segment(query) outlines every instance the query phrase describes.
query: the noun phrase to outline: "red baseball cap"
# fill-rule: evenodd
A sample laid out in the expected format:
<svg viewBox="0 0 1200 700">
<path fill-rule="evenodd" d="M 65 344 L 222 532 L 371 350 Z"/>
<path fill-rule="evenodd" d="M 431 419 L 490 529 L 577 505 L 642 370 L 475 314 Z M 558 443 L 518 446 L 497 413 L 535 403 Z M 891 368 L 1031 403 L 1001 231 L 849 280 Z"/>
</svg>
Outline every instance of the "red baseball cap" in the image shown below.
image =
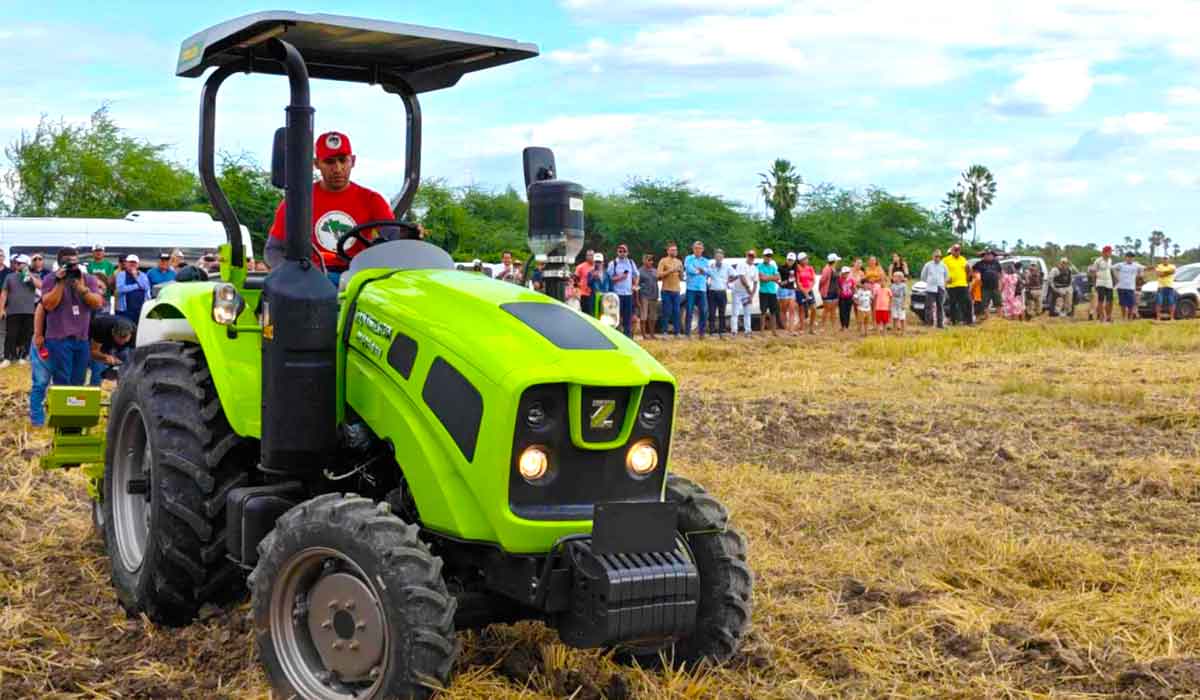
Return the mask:
<svg viewBox="0 0 1200 700">
<path fill-rule="evenodd" d="M 353 155 L 350 139 L 344 134 L 339 132 L 331 131 L 322 134 L 317 137 L 315 149 L 317 160 L 324 160 L 339 155 Z"/>
</svg>

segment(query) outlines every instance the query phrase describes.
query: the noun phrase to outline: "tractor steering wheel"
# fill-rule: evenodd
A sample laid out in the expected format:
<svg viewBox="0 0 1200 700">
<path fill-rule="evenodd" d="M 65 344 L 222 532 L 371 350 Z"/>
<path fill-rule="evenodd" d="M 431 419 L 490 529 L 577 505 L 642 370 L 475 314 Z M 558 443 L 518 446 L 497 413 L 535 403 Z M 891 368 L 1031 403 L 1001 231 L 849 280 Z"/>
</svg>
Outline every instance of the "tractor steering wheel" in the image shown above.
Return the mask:
<svg viewBox="0 0 1200 700">
<path fill-rule="evenodd" d="M 353 240 L 357 241 L 368 247 L 381 243 L 397 240 L 419 240 L 421 236 L 419 227 L 415 224 L 396 220 L 384 220 L 380 219 L 364 222 L 353 227 L 338 237 L 336 244 L 336 252 L 339 257 L 348 261 L 352 258 L 346 251 L 347 244 Z M 378 235 L 373 239 L 368 239 L 362 235 L 363 230 L 377 228 L 381 229 Z"/>
</svg>

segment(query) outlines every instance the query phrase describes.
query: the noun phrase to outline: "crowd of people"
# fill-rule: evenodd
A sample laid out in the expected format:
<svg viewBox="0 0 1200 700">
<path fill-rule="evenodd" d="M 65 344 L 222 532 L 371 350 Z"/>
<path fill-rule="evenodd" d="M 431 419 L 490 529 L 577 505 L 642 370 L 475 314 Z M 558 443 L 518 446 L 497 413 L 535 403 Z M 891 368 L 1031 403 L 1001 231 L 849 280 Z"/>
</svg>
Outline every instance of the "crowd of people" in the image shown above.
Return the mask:
<svg viewBox="0 0 1200 700">
<path fill-rule="evenodd" d="M 29 413 L 31 424 L 38 428 L 45 422 L 44 403 L 49 384 L 98 385 L 106 378 L 115 378 L 117 369 L 129 359 L 141 310 L 154 288 L 174 282 L 184 269 L 194 267 L 211 273 L 219 266 L 215 253 L 206 253 L 189 266 L 180 250 L 161 253 L 155 266 L 143 271 L 137 255 L 125 255 L 117 262 L 107 255 L 103 245 L 94 245 L 88 258 L 83 260 L 76 248 L 66 247 L 58 250 L 51 265 L 47 265 L 44 254 L 4 256 L 0 251 L 0 332 L 4 351 L 0 369 L 16 364 L 30 366 L 32 384 Z"/>
<path fill-rule="evenodd" d="M 1167 257 L 1149 271 L 1128 252 L 1119 262 L 1108 245 L 1082 276 L 1065 257 L 1047 271 L 1037 258 L 1005 258 L 999 250 L 984 250 L 972 265 L 957 243 L 944 255 L 936 249 L 913 278 L 907 260 L 895 253 L 885 268 L 876 256 L 846 260 L 831 252 L 818 271 L 806 253 L 789 252 L 777 263 L 772 248 L 746 250 L 744 259 L 728 261 L 720 248 L 707 258 L 703 241 L 695 241 L 684 258 L 674 243 L 668 244 L 662 257 L 644 253 L 640 266 L 630 258 L 628 245 L 618 244 L 615 257 L 607 261 L 602 251 L 587 250 L 568 290 L 566 302 L 593 316 L 602 316 L 602 300 L 608 292 L 617 295 L 620 331 L 647 339 L 715 336 L 750 337 L 752 303 L 757 300 L 761 330 L 775 334 L 814 334 L 819 332 L 904 333 L 915 282 L 922 282 L 924 324 L 940 329 L 950 325 L 973 325 L 996 315 L 1012 320 L 1028 320 L 1047 312 L 1052 316 L 1073 316 L 1077 304 L 1089 301 L 1089 318 L 1112 323 L 1115 300 L 1124 319 L 1138 319 L 1138 291 L 1150 272 L 1158 283 L 1154 307 L 1155 318 L 1172 318 L 1176 301 L 1173 281 L 1175 266 Z M 497 277 L 519 284 L 523 282 L 508 253 Z"/>
</svg>

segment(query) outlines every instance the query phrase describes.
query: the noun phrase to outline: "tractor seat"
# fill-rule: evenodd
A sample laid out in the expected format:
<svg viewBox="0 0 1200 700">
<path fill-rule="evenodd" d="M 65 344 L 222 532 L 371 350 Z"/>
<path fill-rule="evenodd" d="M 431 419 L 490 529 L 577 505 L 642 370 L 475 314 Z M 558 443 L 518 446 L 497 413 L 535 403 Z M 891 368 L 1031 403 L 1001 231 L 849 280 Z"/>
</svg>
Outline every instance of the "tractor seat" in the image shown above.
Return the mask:
<svg viewBox="0 0 1200 700">
<path fill-rule="evenodd" d="M 371 246 L 354 257 L 346 273 L 342 274 L 341 285 L 346 285 L 356 272 L 367 269 L 386 269 L 401 270 L 456 269 L 451 256 L 444 250 L 427 242 L 418 240 L 397 240 Z"/>
</svg>

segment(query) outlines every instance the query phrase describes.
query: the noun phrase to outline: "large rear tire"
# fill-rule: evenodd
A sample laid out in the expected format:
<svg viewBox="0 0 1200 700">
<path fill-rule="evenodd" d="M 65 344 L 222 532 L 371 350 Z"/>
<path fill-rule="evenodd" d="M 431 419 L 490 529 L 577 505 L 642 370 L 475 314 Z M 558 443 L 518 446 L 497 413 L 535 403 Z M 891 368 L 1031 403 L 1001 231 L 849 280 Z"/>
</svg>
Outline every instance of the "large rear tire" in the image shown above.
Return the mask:
<svg viewBox="0 0 1200 700">
<path fill-rule="evenodd" d="M 700 662 L 724 663 L 734 655 L 750 623 L 753 576 L 746 562 L 746 545 L 742 534 L 728 526 L 728 514 L 725 507 L 698 485 L 683 477 L 672 474 L 667 479 L 666 499 L 678 504 L 680 535 L 687 539 L 700 579 L 700 597 L 695 628 L 688 637 L 655 645 L 647 645 L 624 649 L 622 656 L 633 659 L 642 666 L 656 666 L 664 661 L 678 665 L 693 665 Z"/>
<path fill-rule="evenodd" d="M 205 602 L 223 603 L 244 594 L 244 575 L 225 555 L 225 500 L 229 490 L 248 482 L 246 441 L 233 433 L 225 417 L 199 346 L 167 341 L 138 349 L 130 371 L 122 378 L 114 395 L 109 418 L 102 503 L 106 545 L 112 562 L 112 580 L 122 606 L 131 614 L 144 613 L 152 622 L 172 626 L 189 624 Z"/>
<path fill-rule="evenodd" d="M 426 698 L 447 684 L 456 652 L 454 621 L 456 605 L 441 576 L 441 560 L 431 555 L 426 545 L 417 538 L 418 528 L 393 515 L 387 505 L 349 494 L 325 494 L 296 506 L 279 518 L 276 528 L 259 544 L 260 559 L 250 579 L 254 620 L 260 658 L 279 697 L 318 700 Z"/>
</svg>

